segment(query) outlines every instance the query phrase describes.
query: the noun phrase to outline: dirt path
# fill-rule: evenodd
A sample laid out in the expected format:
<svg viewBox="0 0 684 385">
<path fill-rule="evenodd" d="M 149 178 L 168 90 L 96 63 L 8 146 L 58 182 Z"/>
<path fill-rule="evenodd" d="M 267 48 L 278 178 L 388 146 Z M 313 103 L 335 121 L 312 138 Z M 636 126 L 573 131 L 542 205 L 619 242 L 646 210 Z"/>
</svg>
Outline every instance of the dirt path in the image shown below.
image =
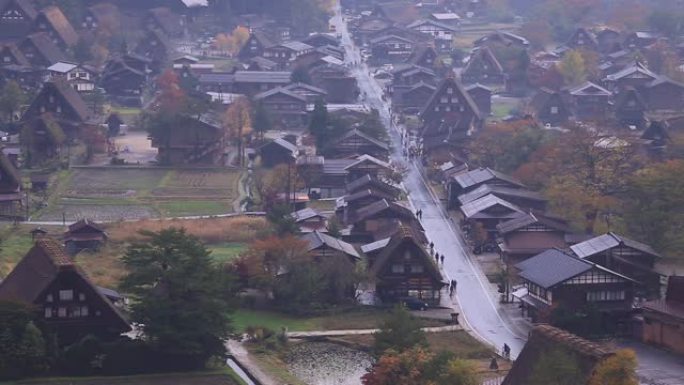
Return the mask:
<svg viewBox="0 0 684 385">
<path fill-rule="evenodd" d="M 233 356 L 233 358 L 237 361 L 255 378 L 263 385 L 280 385 L 278 382 L 265 373 L 251 357 L 248 352 L 243 346 L 241 342 L 234 340 L 228 340 L 226 343 L 226 347 Z"/>
</svg>

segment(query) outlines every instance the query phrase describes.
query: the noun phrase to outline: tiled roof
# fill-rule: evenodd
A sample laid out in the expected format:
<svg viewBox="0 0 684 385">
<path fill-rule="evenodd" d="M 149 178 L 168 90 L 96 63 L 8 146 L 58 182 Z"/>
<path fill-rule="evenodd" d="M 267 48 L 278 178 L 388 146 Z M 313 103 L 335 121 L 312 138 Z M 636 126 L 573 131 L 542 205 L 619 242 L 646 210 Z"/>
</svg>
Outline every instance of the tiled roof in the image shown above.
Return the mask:
<svg viewBox="0 0 684 385">
<path fill-rule="evenodd" d="M 649 246 L 644 244 L 621 236 L 611 232 L 601 235 L 575 245 L 571 246 L 572 251 L 580 258 L 586 258 L 606 251 L 622 244 L 629 247 L 655 257 L 661 257 L 658 253 Z"/>
<path fill-rule="evenodd" d="M 519 198 L 532 201 L 544 202 L 546 200 L 540 193 L 523 188 L 512 188 L 503 186 L 486 184 L 486 183 L 469 192 L 461 195 L 458 198 L 461 204 L 464 204 L 487 195 L 492 194 L 501 197 L 508 197 Z"/>
<path fill-rule="evenodd" d="M 501 223 L 497 227 L 498 234 L 506 234 L 536 223 L 542 224 L 552 229 L 564 232 L 570 232 L 570 228 L 565 220 L 558 218 L 553 218 L 544 214 L 531 212 L 523 214 L 517 218 Z"/>
<path fill-rule="evenodd" d="M 361 258 L 358 252 L 354 246 L 346 242 L 319 231 L 314 231 L 308 234 L 304 235 L 299 239 L 301 239 L 308 242 L 308 251 L 314 250 L 324 245 L 353 257 L 355 259 L 359 259 Z"/>
<path fill-rule="evenodd" d="M 592 269 L 593 264 L 582 260 L 566 253 L 558 249 L 550 249 L 515 265 L 520 271 L 518 275 L 522 278 L 531 282 L 543 288 L 547 289 Z"/>
<path fill-rule="evenodd" d="M 505 207 L 514 212 L 522 213 L 522 210 L 515 205 L 500 198 L 492 194 L 489 194 L 473 201 L 467 203 L 461 206 L 461 210 L 466 218 L 471 218 L 480 213 L 490 208 L 498 205 Z"/>
<path fill-rule="evenodd" d="M 524 187 L 524 185 L 510 176 L 488 168 L 478 168 L 461 174 L 455 175 L 454 178 L 455 182 L 465 189 L 483 183 L 494 180 L 501 180 L 515 186 Z"/>
</svg>

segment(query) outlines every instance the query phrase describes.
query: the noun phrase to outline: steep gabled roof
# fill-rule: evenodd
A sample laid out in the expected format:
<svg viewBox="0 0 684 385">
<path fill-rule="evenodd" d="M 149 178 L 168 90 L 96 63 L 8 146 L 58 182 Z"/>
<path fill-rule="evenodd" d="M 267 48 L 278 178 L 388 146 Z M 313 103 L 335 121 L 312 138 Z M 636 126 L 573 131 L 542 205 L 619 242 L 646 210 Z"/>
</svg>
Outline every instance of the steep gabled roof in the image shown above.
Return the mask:
<svg viewBox="0 0 684 385">
<path fill-rule="evenodd" d="M 312 232 L 302 236 L 299 238 L 309 243 L 308 244 L 308 251 L 312 251 L 324 245 L 352 257 L 357 260 L 362 258 L 354 246 L 346 242 L 316 230 Z"/>
<path fill-rule="evenodd" d="M 104 233 L 106 232 L 97 224 L 91 220 L 85 218 L 71 224 L 68 228 L 68 232 L 75 232 L 79 231 L 83 229 L 90 228 L 96 231 Z"/>
<path fill-rule="evenodd" d="M 3 11 L 8 5 L 14 4 L 23 11 L 26 16 L 32 20 L 33 20 L 37 17 L 38 13 L 30 0 L 4 0 L 0 2 L 0 11 Z"/>
<path fill-rule="evenodd" d="M 283 138 L 277 138 L 273 140 L 268 142 L 261 146 L 261 148 L 263 148 L 267 146 L 275 145 L 281 147 L 292 154 L 294 156 L 297 154 L 298 150 L 297 146 L 294 144 L 288 141 Z"/>
<path fill-rule="evenodd" d="M 529 385 L 535 376 L 535 370 L 539 367 L 538 362 L 545 355 L 555 350 L 559 350 L 570 355 L 577 363 L 585 380 L 581 384 L 586 383 L 599 362 L 613 354 L 611 351 L 593 342 L 581 338 L 568 332 L 549 325 L 537 325 L 531 331 L 528 341 L 503 381 L 501 385 Z"/>
<path fill-rule="evenodd" d="M 53 81 L 46 82 L 43 87 L 53 88 L 66 102 L 73 110 L 81 121 L 87 121 L 89 118 L 89 109 L 77 91 L 76 91 L 64 81 L 56 80 L 51 80 Z"/>
<path fill-rule="evenodd" d="M 56 46 L 45 32 L 40 32 L 28 35 L 24 41 L 20 45 L 20 46 L 26 43 L 31 43 L 38 51 L 42 56 L 52 64 L 61 61 L 65 60 L 65 57 L 61 50 Z"/>
<path fill-rule="evenodd" d="M 290 214 L 290 216 L 294 219 L 296 223 L 313 218 L 319 217 L 322 218 L 326 218 L 321 213 L 316 210 L 312 208 L 304 208 L 304 209 L 296 211 Z"/>
<path fill-rule="evenodd" d="M 508 32 L 504 31 L 495 31 L 476 40 L 473 44 L 476 46 L 480 46 L 488 43 L 494 41 L 498 41 L 504 43 L 516 43 L 525 46 L 529 46 L 529 41 L 525 38 L 521 36 Z"/>
<path fill-rule="evenodd" d="M 490 48 L 486 46 L 477 48 L 471 56 L 463 72 L 466 73 L 473 69 L 471 67 L 483 61 L 492 65 L 497 73 L 503 73 L 504 69 Z"/>
<path fill-rule="evenodd" d="M 414 49 L 410 56 L 407 58 L 406 62 L 417 65 L 424 59 L 426 55 L 430 54 L 437 58 L 437 53 L 433 47 L 429 45 L 417 45 Z"/>
<path fill-rule="evenodd" d="M 13 42 L 0 47 L 0 53 L 6 50 L 11 55 L 12 55 L 17 62 L 16 64 L 22 66 L 30 66 L 30 62 L 28 60 L 24 55 Z"/>
<path fill-rule="evenodd" d="M 654 257 L 661 258 L 661 255 L 656 252 L 653 248 L 645 244 L 632 240 L 611 232 L 610 232 L 571 246 L 571 249 L 578 257 L 584 259 L 621 245 L 637 250 L 643 253 Z"/>
<path fill-rule="evenodd" d="M 405 251 L 407 248 L 406 243 L 412 243 L 419 252 L 419 257 L 424 260 L 427 270 L 435 281 L 444 282 L 441 274 L 433 258 L 426 250 L 426 246 L 419 241 L 424 238 L 415 232 L 418 231 L 407 226 L 400 225 L 396 232 L 393 234 L 376 259 L 370 269 L 370 274 L 376 277 L 386 264 L 391 262 L 390 258 L 398 248 Z M 370 245 L 366 245 L 366 249 L 370 249 Z M 384 243 L 384 239 L 380 241 Z M 375 248 L 377 251 L 379 248 Z"/>
<path fill-rule="evenodd" d="M 634 100 L 644 110 L 648 109 L 648 105 L 645 99 L 639 90 L 633 87 L 627 87 L 626 89 L 618 94 L 616 98 L 615 105 L 615 109 L 619 111 L 628 106 L 627 104 L 630 100 Z"/>
<path fill-rule="evenodd" d="M 17 300 L 32 304 L 39 300 L 39 297 L 57 277 L 61 273 L 73 273 L 89 287 L 92 294 L 98 296 L 100 300 L 114 316 L 122 331 L 130 330 L 128 323 L 106 297 L 91 283 L 87 277 L 65 252 L 63 247 L 55 240 L 46 236 L 38 240 L 35 244 L 15 267 L 0 285 L 0 299 L 7 300 Z"/>
<path fill-rule="evenodd" d="M 43 15 L 47 21 L 58 35 L 63 42 L 68 46 L 75 46 L 79 39 L 79 36 L 69 21 L 58 6 L 48 6 L 40 11 L 39 16 Z"/>
<path fill-rule="evenodd" d="M 454 78 L 448 77 L 443 80 L 436 90 L 428 100 L 425 106 L 421 112 L 421 116 L 426 116 L 429 112 L 433 110 L 435 104 L 443 94 L 447 88 L 451 87 L 455 90 L 453 95 L 461 95 L 470 109 L 471 109 L 473 113 L 478 119 L 482 119 L 482 114 L 472 98 L 465 90 L 462 84 Z"/>
</svg>

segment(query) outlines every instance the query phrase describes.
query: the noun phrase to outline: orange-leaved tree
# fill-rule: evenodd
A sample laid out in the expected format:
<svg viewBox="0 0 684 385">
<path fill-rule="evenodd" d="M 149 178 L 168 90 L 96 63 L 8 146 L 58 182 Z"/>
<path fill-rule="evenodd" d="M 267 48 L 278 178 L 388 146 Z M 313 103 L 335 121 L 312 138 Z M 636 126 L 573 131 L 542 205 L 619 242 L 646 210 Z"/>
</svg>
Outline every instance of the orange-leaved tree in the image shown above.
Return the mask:
<svg viewBox="0 0 684 385">
<path fill-rule="evenodd" d="M 589 385 L 638 385 L 639 381 L 636 374 L 637 362 L 637 358 L 635 352 L 630 349 L 621 349 L 611 356 L 607 358 L 597 365 L 589 381 Z"/>
</svg>

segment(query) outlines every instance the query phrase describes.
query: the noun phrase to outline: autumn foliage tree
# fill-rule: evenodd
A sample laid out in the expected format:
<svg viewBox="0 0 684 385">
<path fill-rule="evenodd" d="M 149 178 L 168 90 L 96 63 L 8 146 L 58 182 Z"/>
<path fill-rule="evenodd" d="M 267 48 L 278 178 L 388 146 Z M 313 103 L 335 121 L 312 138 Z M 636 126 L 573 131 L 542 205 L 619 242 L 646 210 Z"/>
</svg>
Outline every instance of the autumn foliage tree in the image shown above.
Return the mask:
<svg viewBox="0 0 684 385">
<path fill-rule="evenodd" d="M 559 70 L 568 85 L 573 86 L 578 85 L 585 81 L 587 76 L 585 62 L 584 58 L 579 50 L 571 50 L 565 54 L 559 66 Z"/>
<path fill-rule="evenodd" d="M 233 141 L 237 148 L 237 163 L 240 167 L 244 162 L 245 150 L 245 142 L 249 140 L 252 130 L 252 114 L 250 101 L 245 97 L 239 97 L 228 107 L 223 116 L 223 125 L 225 136 Z"/>
<path fill-rule="evenodd" d="M 362 378 L 362 384 L 367 385 L 479 385 L 479 380 L 476 366 L 471 362 L 455 358 L 449 354 L 436 355 L 421 347 L 417 347 L 400 353 L 389 351 L 380 358 Z"/>
<path fill-rule="evenodd" d="M 637 362 L 637 358 L 635 352 L 630 349 L 621 349 L 611 356 L 607 358 L 597 365 L 587 385 L 637 385 L 640 383 L 636 374 Z"/>
</svg>

